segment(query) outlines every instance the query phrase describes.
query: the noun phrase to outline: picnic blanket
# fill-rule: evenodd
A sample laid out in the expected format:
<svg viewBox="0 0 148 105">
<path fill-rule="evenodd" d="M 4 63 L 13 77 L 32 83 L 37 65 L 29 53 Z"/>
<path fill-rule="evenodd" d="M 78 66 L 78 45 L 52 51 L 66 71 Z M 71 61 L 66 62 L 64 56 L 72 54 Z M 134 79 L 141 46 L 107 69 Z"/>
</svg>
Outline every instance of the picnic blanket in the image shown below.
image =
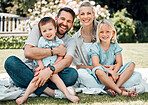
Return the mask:
<svg viewBox="0 0 148 105">
<path fill-rule="evenodd" d="M 23 95 L 26 89 L 24 88 L 16 87 L 13 83 L 13 81 L 12 81 L 7 73 L 1 73 L 0 76 L 0 101 L 13 100 Z M 142 75 L 142 79 L 141 83 L 138 87 L 139 89 L 137 91 L 138 94 L 141 94 L 145 92 L 148 92 L 148 68 L 137 68 L 139 69 L 135 69 L 135 71 L 140 72 Z M 99 88 L 75 88 L 76 92 L 78 93 L 80 92 L 86 94 L 105 94 L 107 93 L 103 90 Z M 38 96 L 33 93 L 28 96 L 30 97 L 36 97 Z M 133 90 L 136 88 L 134 87 L 130 87 L 132 88 L 128 88 L 128 90 Z M 45 94 L 41 94 L 41 96 L 49 97 L 49 96 Z"/>
</svg>

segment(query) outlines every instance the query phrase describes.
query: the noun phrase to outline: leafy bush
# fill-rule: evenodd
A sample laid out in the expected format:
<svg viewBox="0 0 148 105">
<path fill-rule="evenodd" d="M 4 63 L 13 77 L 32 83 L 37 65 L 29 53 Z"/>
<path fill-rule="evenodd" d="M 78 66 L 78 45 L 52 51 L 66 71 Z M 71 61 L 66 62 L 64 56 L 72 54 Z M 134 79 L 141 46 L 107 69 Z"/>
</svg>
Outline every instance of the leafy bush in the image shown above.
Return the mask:
<svg viewBox="0 0 148 105">
<path fill-rule="evenodd" d="M 140 43 L 141 42 L 143 41 L 147 42 L 148 37 L 147 34 L 148 24 L 144 25 L 140 24 L 137 24 L 137 35 L 136 37 L 135 30 L 135 26 L 132 19 L 128 17 L 127 18 L 128 13 L 126 9 L 122 9 L 121 11 L 117 11 L 114 15 L 113 13 L 113 18 L 110 18 L 114 23 L 117 31 L 117 36 L 118 42 L 136 42 L 138 39 Z M 30 24 L 31 28 L 36 24 L 38 23 L 40 19 L 46 16 L 51 16 L 49 17 L 55 18 L 59 9 L 63 7 L 69 7 L 73 9 L 75 11 L 76 15 L 78 14 L 78 8 L 82 1 L 79 2 L 70 0 L 55 0 L 55 2 L 49 1 L 51 2 L 48 2 L 44 0 L 41 0 L 34 4 L 34 9 L 28 9 L 28 10 L 30 14 Z M 0 49 L 7 49 L 18 48 L 22 48 L 24 44 L 27 37 L 1 37 L 0 40 Z M 103 7 L 93 1 L 89 1 L 93 6 L 95 11 L 95 15 L 97 20 L 104 19 L 104 18 L 109 19 L 110 13 L 109 12 L 107 5 L 106 5 Z M 80 21 L 78 16 L 77 16 L 76 16 L 73 27 L 69 33 L 72 36 L 80 27 Z M 146 28 L 142 28 L 145 27 L 146 25 Z M 144 34 L 144 38 L 143 36 Z"/>
<path fill-rule="evenodd" d="M 133 37 L 134 37 L 135 33 L 135 25 L 132 18 L 126 17 L 128 14 L 127 10 L 125 9 L 120 10 L 122 11 L 118 11 L 112 16 L 114 17 L 110 19 L 114 22 L 114 23 L 117 33 L 117 38 L 118 42 L 123 43 L 133 42 L 135 41 Z"/>
<path fill-rule="evenodd" d="M 136 25 L 136 40 L 138 40 L 138 42 L 148 42 L 148 22 L 144 22 L 143 25 L 141 22 L 137 22 Z"/>
<path fill-rule="evenodd" d="M 73 9 L 76 14 L 76 16 L 78 13 L 78 9 L 79 5 L 83 2 L 81 0 L 80 2 L 69 0 L 55 0 L 55 2 L 52 2 L 52 1 L 48 3 L 46 0 L 41 0 L 43 1 L 38 1 L 36 4 L 35 2 L 34 9 L 28 9 L 28 10 L 30 14 L 30 21 L 31 19 L 30 23 L 31 27 L 32 27 L 39 22 L 40 19 L 46 16 L 51 16 L 49 17 L 55 18 L 59 9 L 63 7 L 69 7 Z M 107 9 L 107 5 L 104 7 L 99 6 L 101 5 L 96 5 L 94 1 L 89 1 L 93 6 L 95 10 L 96 19 L 99 20 L 104 18 L 108 18 L 109 19 L 110 14 L 108 10 Z M 71 35 L 73 35 L 80 27 L 80 22 L 78 16 L 77 16 L 76 17 L 74 23 L 73 30 L 72 28 L 70 32 L 68 33 Z"/>
<path fill-rule="evenodd" d="M 0 37 L 0 49 L 18 49 L 23 48 L 25 41 L 27 38 L 28 37 Z"/>
</svg>

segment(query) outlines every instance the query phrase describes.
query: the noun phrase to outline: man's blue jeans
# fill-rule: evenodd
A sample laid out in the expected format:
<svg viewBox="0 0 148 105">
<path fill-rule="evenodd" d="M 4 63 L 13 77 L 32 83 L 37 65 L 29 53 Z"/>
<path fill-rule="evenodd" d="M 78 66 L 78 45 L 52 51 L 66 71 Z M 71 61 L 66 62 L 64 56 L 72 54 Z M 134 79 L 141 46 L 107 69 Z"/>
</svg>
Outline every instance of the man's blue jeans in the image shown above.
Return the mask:
<svg viewBox="0 0 148 105">
<path fill-rule="evenodd" d="M 34 78 L 34 74 L 30 68 L 18 58 L 14 56 L 10 56 L 10 58 L 9 56 L 5 62 L 5 65 L 4 65 L 7 72 L 11 78 L 14 82 L 14 83 L 16 86 L 25 88 L 29 85 L 30 81 Z M 73 68 L 70 67 L 66 68 L 60 72 L 58 74 L 61 79 L 62 79 L 66 86 L 69 86 L 74 85 L 77 80 L 78 76 L 78 74 L 76 70 Z M 57 87 L 54 83 L 49 80 L 48 79 L 48 83 L 47 81 L 44 86 L 38 88 L 34 93 L 39 96 L 44 90 L 47 86 L 48 87 L 52 89 L 57 89 Z"/>
</svg>

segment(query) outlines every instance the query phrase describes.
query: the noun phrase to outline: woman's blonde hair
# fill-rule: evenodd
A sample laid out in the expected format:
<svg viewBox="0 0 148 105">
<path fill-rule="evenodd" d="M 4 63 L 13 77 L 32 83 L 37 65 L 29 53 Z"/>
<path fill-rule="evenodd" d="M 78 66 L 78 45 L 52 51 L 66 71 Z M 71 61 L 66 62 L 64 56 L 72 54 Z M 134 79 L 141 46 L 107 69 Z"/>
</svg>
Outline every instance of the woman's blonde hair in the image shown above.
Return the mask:
<svg viewBox="0 0 148 105">
<path fill-rule="evenodd" d="M 100 20 L 98 24 L 97 29 L 96 35 L 97 43 L 100 43 L 99 32 L 100 34 L 100 30 L 104 24 L 105 25 L 106 25 L 112 28 L 113 31 L 115 32 L 114 35 L 111 40 L 112 43 L 115 43 L 117 39 L 116 38 L 116 31 L 114 25 L 110 20 L 106 19 L 101 19 L 103 20 Z"/>
<path fill-rule="evenodd" d="M 96 33 L 98 22 L 97 22 L 95 17 L 94 16 L 93 23 L 92 33 L 93 37 L 92 42 L 96 42 Z M 84 3 L 83 1 L 79 7 L 78 11 L 80 14 L 80 8 L 84 6 L 87 6 L 92 8 L 93 13 L 95 13 L 93 6 L 90 4 L 90 2 L 85 1 Z"/>
</svg>

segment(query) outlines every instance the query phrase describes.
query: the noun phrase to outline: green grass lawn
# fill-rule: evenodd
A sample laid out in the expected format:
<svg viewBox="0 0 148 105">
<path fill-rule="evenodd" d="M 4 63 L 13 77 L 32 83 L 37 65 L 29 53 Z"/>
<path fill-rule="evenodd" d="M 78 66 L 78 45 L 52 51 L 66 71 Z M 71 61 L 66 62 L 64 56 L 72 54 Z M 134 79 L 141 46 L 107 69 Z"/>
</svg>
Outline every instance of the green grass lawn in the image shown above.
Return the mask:
<svg viewBox="0 0 148 105">
<path fill-rule="evenodd" d="M 121 96 L 111 97 L 107 95 L 86 95 L 79 93 L 78 96 L 80 98 L 79 105 L 148 105 L 148 93 L 145 93 L 140 95 L 136 98 L 132 98 L 126 97 Z M 145 44 L 120 44 L 120 45 L 123 49 L 123 54 L 122 52 L 123 58 L 123 62 L 126 63 L 130 61 L 134 61 L 136 65 L 136 68 L 148 68 L 148 43 L 143 43 Z M 40 104 L 45 105 L 43 104 L 50 105 L 57 105 L 69 104 L 73 105 L 74 104 L 70 102 L 66 99 L 55 99 L 51 97 L 47 98 L 48 97 L 37 97 L 33 98 L 29 98 L 24 104 L 26 105 L 34 104 L 32 105 Z M 5 61 L 8 56 L 13 55 L 17 56 L 20 58 L 22 57 L 23 51 L 24 50 L 18 49 L 19 50 L 13 49 L 8 49 L 6 50 L 0 50 L 0 73 L 5 73 L 4 67 L 3 66 Z M 15 101 L 8 101 L 4 102 L 0 102 L 0 105 L 14 105 L 16 104 Z"/>
<path fill-rule="evenodd" d="M 93 95 L 81 94 L 82 93 L 78 94 L 78 96 L 80 99 L 79 103 L 77 104 L 80 105 L 148 105 L 148 93 L 145 93 L 140 95 L 136 98 L 132 98 L 126 97 L 121 96 L 111 97 L 107 95 Z M 27 101 L 25 101 L 24 105 L 74 105 L 76 104 L 72 103 L 66 99 L 57 99 L 50 97 L 35 97 L 33 98 L 28 98 Z M 14 101 L 10 101 L 0 102 L 0 105 L 14 105 L 16 104 L 14 99 Z"/>
<path fill-rule="evenodd" d="M 127 43 L 129 44 L 120 44 L 120 45 L 123 49 L 122 53 L 123 57 L 123 62 L 126 63 L 130 61 L 131 61 L 135 62 L 136 66 L 136 68 L 148 68 L 148 43 L 140 44 L 136 44 L 130 43 L 132 44 Z M 0 73 L 4 73 L 5 71 L 4 67 L 4 63 L 7 58 L 8 57 L 12 55 L 16 56 L 20 58 L 22 58 L 23 50 L 21 49 L 3 49 L 5 50 L 0 50 Z"/>
</svg>

